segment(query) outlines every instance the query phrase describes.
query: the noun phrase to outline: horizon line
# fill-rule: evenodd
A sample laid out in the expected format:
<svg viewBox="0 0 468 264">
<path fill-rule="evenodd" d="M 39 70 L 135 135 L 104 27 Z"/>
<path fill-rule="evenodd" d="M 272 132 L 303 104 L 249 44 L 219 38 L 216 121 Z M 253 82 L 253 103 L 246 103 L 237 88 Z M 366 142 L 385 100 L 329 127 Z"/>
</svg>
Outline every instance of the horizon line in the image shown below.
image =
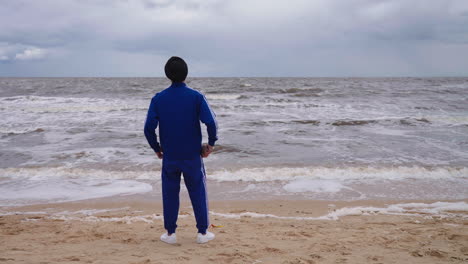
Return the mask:
<svg viewBox="0 0 468 264">
<path fill-rule="evenodd" d="M 420 76 L 416 76 L 404 75 L 400 76 L 394 75 L 396 76 L 201 76 L 187 77 L 188 80 L 192 79 L 205 78 L 344 78 L 376 78 L 374 79 L 381 78 L 468 78 L 468 75 L 464 76 L 460 75 L 448 75 Z M 62 78 L 163 78 L 168 79 L 164 76 L 0 76 L 0 78 Z"/>
</svg>

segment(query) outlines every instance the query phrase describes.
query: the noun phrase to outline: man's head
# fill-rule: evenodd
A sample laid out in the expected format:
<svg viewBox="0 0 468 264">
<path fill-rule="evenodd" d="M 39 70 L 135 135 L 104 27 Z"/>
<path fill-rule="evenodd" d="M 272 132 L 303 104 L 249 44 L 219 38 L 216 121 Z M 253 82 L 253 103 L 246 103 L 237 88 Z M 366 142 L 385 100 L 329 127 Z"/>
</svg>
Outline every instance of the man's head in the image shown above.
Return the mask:
<svg viewBox="0 0 468 264">
<path fill-rule="evenodd" d="M 188 73 L 188 69 L 187 65 L 183 59 L 179 57 L 173 56 L 167 62 L 165 66 L 165 73 L 167 77 L 168 78 L 173 82 L 181 82 L 185 81 L 186 78 Z"/>
</svg>

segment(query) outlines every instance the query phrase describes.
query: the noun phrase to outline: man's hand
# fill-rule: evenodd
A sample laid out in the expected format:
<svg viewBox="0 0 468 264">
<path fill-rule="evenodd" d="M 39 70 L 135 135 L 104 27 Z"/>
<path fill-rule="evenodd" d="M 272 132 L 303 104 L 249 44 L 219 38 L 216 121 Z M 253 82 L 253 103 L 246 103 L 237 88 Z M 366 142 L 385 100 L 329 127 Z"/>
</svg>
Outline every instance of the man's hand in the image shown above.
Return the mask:
<svg viewBox="0 0 468 264">
<path fill-rule="evenodd" d="M 164 158 L 163 157 L 163 152 L 156 152 L 157 157 L 160 159 Z"/>
<path fill-rule="evenodd" d="M 214 147 L 208 144 L 203 144 L 202 146 L 201 155 L 203 158 L 207 158 L 213 151 L 214 149 Z"/>
</svg>

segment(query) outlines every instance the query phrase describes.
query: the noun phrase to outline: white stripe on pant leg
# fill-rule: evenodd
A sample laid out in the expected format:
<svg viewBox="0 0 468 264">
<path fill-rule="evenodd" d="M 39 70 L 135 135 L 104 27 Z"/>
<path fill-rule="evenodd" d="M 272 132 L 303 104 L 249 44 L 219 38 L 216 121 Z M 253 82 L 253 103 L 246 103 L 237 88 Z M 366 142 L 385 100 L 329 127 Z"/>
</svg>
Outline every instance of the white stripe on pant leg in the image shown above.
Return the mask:
<svg viewBox="0 0 468 264">
<path fill-rule="evenodd" d="M 210 225 L 209 212 L 208 194 L 206 184 L 206 174 L 202 157 L 200 157 L 201 165 L 201 171 L 203 175 L 203 180 L 205 191 L 205 197 L 206 209 L 207 227 L 207 231 Z"/>
</svg>

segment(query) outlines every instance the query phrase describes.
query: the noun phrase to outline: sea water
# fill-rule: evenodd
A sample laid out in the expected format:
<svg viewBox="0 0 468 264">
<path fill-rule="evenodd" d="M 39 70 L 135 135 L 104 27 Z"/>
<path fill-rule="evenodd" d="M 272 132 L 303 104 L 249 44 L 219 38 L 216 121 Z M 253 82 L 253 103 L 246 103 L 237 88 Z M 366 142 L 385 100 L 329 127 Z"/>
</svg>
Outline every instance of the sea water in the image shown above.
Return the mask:
<svg viewBox="0 0 468 264">
<path fill-rule="evenodd" d="M 206 161 L 210 199 L 318 199 L 341 200 L 372 199 L 401 199 L 444 200 L 468 198 L 468 78 L 190 78 L 187 83 L 191 87 L 204 93 L 217 116 L 219 127 L 219 138 L 214 153 Z M 0 206 L 67 201 L 142 193 L 160 197 L 160 162 L 148 145 L 143 134 L 143 127 L 151 97 L 171 84 L 164 78 L 0 78 Z"/>
</svg>

